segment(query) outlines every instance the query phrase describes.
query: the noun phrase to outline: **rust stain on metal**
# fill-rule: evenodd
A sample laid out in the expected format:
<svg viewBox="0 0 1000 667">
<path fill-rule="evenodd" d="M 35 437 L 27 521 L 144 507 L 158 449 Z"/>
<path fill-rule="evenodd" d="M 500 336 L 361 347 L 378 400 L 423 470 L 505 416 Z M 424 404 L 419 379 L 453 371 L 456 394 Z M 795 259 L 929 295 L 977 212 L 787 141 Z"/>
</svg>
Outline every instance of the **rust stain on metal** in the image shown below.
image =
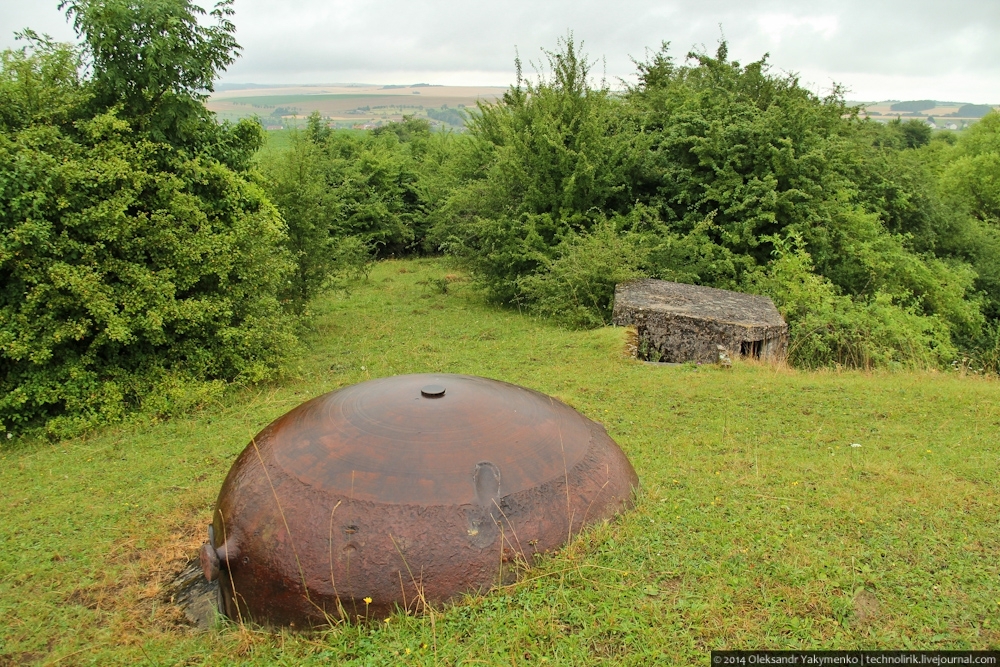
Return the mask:
<svg viewBox="0 0 1000 667">
<path fill-rule="evenodd" d="M 556 549 L 586 524 L 608 518 L 628 506 L 638 479 L 629 461 L 602 427 L 559 401 L 523 387 L 477 377 L 445 374 L 423 374 L 376 379 L 326 394 L 297 407 L 265 428 L 240 455 L 227 476 L 217 501 L 209 542 L 202 548 L 201 563 L 207 579 L 219 578 L 225 615 L 275 625 L 318 625 L 335 619 L 384 618 L 396 608 L 443 601 L 465 592 L 481 591 L 510 578 L 517 564 L 529 564 L 534 553 Z"/>
</svg>

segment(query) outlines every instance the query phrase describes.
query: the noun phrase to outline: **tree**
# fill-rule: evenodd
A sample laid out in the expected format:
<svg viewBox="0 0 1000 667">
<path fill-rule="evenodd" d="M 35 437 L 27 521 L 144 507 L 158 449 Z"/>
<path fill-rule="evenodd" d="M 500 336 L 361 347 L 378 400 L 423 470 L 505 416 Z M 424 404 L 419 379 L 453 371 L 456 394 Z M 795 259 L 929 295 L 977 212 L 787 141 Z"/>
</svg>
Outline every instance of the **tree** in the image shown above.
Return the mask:
<svg viewBox="0 0 1000 667">
<path fill-rule="evenodd" d="M 916 148 L 929 144 L 932 134 L 932 129 L 926 122 L 916 119 L 911 119 L 901 123 L 898 119 L 892 123 L 898 123 L 904 139 L 904 144 L 906 148 Z"/>
<path fill-rule="evenodd" d="M 59 7 L 65 9 L 84 45 L 92 72 L 90 83 L 95 113 L 116 107 L 120 115 L 156 140 L 176 145 L 188 145 L 196 141 L 210 115 L 203 105 L 217 75 L 234 61 L 240 49 L 234 37 L 235 27 L 231 20 L 233 0 L 220 0 L 208 14 L 215 20 L 214 25 L 202 25 L 198 18 L 206 15 L 205 10 L 188 0 L 63 0 Z"/>
<path fill-rule="evenodd" d="M 231 61 L 236 45 L 228 39 L 227 2 L 216 6 L 220 27 L 208 30 L 197 25 L 198 8 L 180 0 L 67 2 L 83 39 L 83 51 L 35 38 L 28 47 L 3 53 L 0 69 L 0 427 L 15 430 L 43 427 L 56 437 L 119 418 L 129 409 L 156 404 L 155 410 L 172 410 L 170 396 L 195 393 L 217 381 L 258 381 L 273 375 L 295 341 L 290 321 L 279 300 L 292 265 L 285 247 L 286 229 L 277 212 L 246 170 L 263 137 L 255 122 L 218 125 L 200 102 L 218 68 Z M 80 60 L 90 63 L 90 77 L 80 76 Z"/>
<path fill-rule="evenodd" d="M 570 35 L 559 41 L 557 51 L 544 51 L 548 70 L 533 81 L 522 78 L 520 60 L 516 60 L 518 79 L 496 104 L 479 103 L 478 112 L 467 123 L 474 145 L 464 184 L 453 193 L 440 215 L 433 234 L 440 244 L 463 256 L 496 301 L 508 303 L 526 298 L 519 280 L 540 270 L 560 254 L 559 245 L 567 238 L 588 231 L 611 213 L 628 211 L 633 202 L 627 186 L 634 154 L 628 143 L 636 136 L 622 127 L 630 121 L 620 100 L 613 96 L 606 85 L 592 86 L 591 64 Z"/>
<path fill-rule="evenodd" d="M 914 100 L 894 103 L 890 107 L 890 111 L 905 112 L 910 112 L 914 113 L 927 110 L 934 109 L 937 103 L 933 100 Z"/>
</svg>

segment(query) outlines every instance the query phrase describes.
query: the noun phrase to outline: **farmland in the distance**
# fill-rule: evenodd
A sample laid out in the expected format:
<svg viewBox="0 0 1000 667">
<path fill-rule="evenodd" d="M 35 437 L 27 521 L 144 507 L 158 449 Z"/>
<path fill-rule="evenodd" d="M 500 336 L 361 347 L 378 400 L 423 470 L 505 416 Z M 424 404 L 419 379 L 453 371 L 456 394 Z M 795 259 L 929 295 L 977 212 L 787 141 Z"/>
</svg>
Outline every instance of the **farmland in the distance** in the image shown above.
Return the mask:
<svg viewBox="0 0 1000 667">
<path fill-rule="evenodd" d="M 850 101 L 849 104 L 862 107 L 867 115 L 873 119 L 886 121 L 898 118 L 905 120 L 912 118 L 922 118 L 931 120 L 940 128 L 944 129 L 953 124 L 958 127 L 951 129 L 961 129 L 979 120 L 982 116 L 982 109 L 979 114 L 969 113 L 970 107 L 981 107 L 989 105 L 972 105 L 960 102 L 946 101 L 934 101 L 934 108 L 924 109 L 917 111 L 908 111 L 891 108 L 899 102 L 890 100 L 877 102 L 864 102 Z"/>
<path fill-rule="evenodd" d="M 229 89 L 212 95 L 207 106 L 222 119 L 234 119 L 255 115 L 261 118 L 267 128 L 287 127 L 301 124 L 310 113 L 317 111 L 335 127 L 365 127 L 402 119 L 404 114 L 427 118 L 433 125 L 449 128 L 461 127 L 461 109 L 475 106 L 478 100 L 490 101 L 500 96 L 505 89 L 501 87 L 473 86 L 444 86 L 416 84 L 404 86 L 346 85 Z"/>
<path fill-rule="evenodd" d="M 493 101 L 503 94 L 505 88 L 488 86 L 443 86 L 417 83 L 410 85 L 385 85 L 351 84 L 286 86 L 233 86 L 212 95 L 207 105 L 220 119 L 235 120 L 256 115 L 268 129 L 299 127 L 312 112 L 317 111 L 332 127 L 368 129 L 411 115 L 427 119 L 435 127 L 443 129 L 460 129 L 463 125 L 463 109 L 475 107 L 477 101 Z M 964 103 L 939 100 L 933 109 L 911 112 L 892 110 L 895 101 L 852 101 L 848 104 L 862 107 L 865 114 L 876 120 L 919 118 L 933 119 L 941 129 L 954 124 L 961 129 L 977 121 L 979 117 L 961 113 Z"/>
</svg>

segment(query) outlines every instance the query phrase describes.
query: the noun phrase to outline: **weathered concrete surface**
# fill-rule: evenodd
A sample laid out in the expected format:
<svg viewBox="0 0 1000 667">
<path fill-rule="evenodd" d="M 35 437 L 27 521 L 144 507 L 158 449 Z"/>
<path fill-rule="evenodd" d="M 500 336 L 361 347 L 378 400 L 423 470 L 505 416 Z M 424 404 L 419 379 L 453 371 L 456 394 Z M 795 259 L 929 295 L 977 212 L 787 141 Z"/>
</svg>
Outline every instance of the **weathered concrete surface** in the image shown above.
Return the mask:
<svg viewBox="0 0 1000 667">
<path fill-rule="evenodd" d="M 182 609 L 188 622 L 199 630 L 208 630 L 213 627 L 219 615 L 219 582 L 206 582 L 199 560 L 192 560 L 174 579 L 167 587 L 165 594 L 166 601 L 176 604 Z"/>
<path fill-rule="evenodd" d="M 724 352 L 731 357 L 748 357 L 771 361 L 783 360 L 787 353 L 788 327 L 770 298 L 711 288 L 652 279 L 644 279 L 618 285 L 615 292 L 613 325 L 636 327 L 638 357 L 648 360 L 678 363 L 689 362 L 716 363 Z"/>
</svg>

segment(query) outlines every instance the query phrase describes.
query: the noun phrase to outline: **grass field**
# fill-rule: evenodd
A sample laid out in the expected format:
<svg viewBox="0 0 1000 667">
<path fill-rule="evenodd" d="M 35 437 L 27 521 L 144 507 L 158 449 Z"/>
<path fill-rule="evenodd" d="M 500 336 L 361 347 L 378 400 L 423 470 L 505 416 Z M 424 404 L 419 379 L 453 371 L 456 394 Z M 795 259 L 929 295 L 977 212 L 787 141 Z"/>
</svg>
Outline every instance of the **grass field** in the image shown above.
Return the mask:
<svg viewBox="0 0 1000 667">
<path fill-rule="evenodd" d="M 265 143 L 261 150 L 261 153 L 279 153 L 289 149 L 292 145 L 294 133 L 302 131 L 295 128 L 285 128 L 287 129 L 265 131 Z M 363 134 L 366 130 L 338 129 L 338 133 L 359 134 Z"/>
<path fill-rule="evenodd" d="M 874 118 L 882 120 L 892 120 L 899 117 L 903 120 L 907 120 L 911 118 L 934 118 L 939 127 L 943 127 L 951 123 L 957 124 L 960 128 L 978 122 L 979 117 L 966 117 L 957 115 L 962 105 L 958 103 L 945 103 L 939 102 L 935 108 L 922 111 L 916 116 L 908 115 L 904 112 L 893 111 L 891 107 L 894 102 L 884 101 L 882 102 L 865 102 L 860 104 Z"/>
<path fill-rule="evenodd" d="M 299 124 L 313 111 L 319 111 L 324 118 L 340 127 L 394 121 L 399 121 L 405 114 L 426 117 L 427 109 L 439 109 L 443 106 L 474 108 L 478 100 L 491 101 L 503 94 L 506 88 L 481 86 L 359 86 L 306 86 L 291 88 L 258 88 L 242 90 L 229 90 L 213 94 L 206 106 L 220 118 L 231 120 L 256 115 L 274 123 Z M 273 115 L 279 109 L 280 117 Z"/>
<path fill-rule="evenodd" d="M 530 317 L 489 307 L 445 260 L 430 260 L 379 263 L 367 281 L 318 301 L 308 342 L 286 381 L 233 392 L 188 417 L 160 422 L 147 418 L 62 443 L 4 440 L 0 462 L 0 665 L 28 663 L 68 665 L 375 664 L 706 664 L 712 648 L 997 648 L 1000 644 L 1000 487 L 1000 381 L 938 373 L 800 372 L 737 362 L 731 370 L 701 366 L 652 366 L 624 358 L 622 330 L 567 331 Z M 165 598 L 165 585 L 197 552 L 226 470 L 251 437 L 269 421 L 312 396 L 373 377 L 424 371 L 470 373 L 522 384 L 558 397 L 604 425 L 631 458 L 642 482 L 635 509 L 613 523 L 594 526 L 515 584 L 419 617 L 396 616 L 364 627 L 337 627 L 305 636 L 222 623 L 199 634 L 180 623 L 181 612 Z"/>
</svg>

